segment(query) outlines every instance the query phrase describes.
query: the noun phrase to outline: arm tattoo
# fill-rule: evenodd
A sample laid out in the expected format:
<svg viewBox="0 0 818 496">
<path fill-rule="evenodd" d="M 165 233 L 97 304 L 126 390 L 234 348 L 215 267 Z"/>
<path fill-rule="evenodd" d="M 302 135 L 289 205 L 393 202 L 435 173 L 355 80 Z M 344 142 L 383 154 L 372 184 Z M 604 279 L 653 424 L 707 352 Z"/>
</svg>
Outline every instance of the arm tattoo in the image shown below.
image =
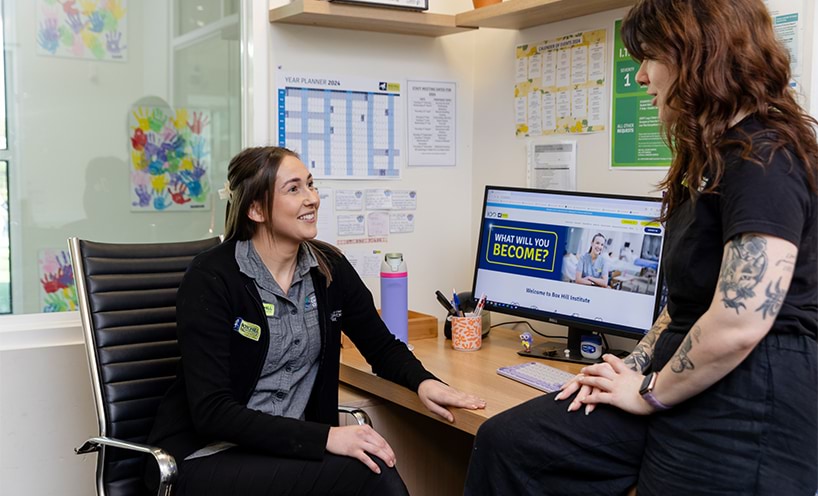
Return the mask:
<svg viewBox="0 0 818 496">
<path fill-rule="evenodd" d="M 647 369 L 651 362 L 654 347 L 659 335 L 666 329 L 670 321 L 667 310 L 664 310 L 651 328 L 628 356 L 623 359 L 626 366 L 638 372 L 643 372 Z"/>
<path fill-rule="evenodd" d="M 767 265 L 766 240 L 754 234 L 745 234 L 733 239 L 728 243 L 719 279 L 719 289 L 723 295 L 722 300 L 726 308 L 734 308 L 738 314 L 746 306 L 742 301 L 755 296 L 754 289 L 766 273 Z"/>
<path fill-rule="evenodd" d="M 781 309 L 786 293 L 786 289 L 780 288 L 781 278 L 775 283 L 775 288 L 772 287 L 773 283 L 772 282 L 768 283 L 765 293 L 766 293 L 767 298 L 761 306 L 756 309 L 756 311 L 762 311 L 762 319 L 766 319 L 768 315 L 773 318 L 778 314 Z"/>
<path fill-rule="evenodd" d="M 778 266 L 783 264 L 784 265 L 783 269 L 785 272 L 792 273 L 794 272 L 795 262 L 796 257 L 792 254 L 788 254 L 785 259 L 777 261 L 775 265 Z"/>
<path fill-rule="evenodd" d="M 681 373 L 686 370 L 691 370 L 695 369 L 695 365 L 690 359 L 688 355 L 693 346 L 694 340 L 697 344 L 701 333 L 701 329 L 698 325 L 694 325 L 685 338 L 671 361 L 671 370 L 676 373 Z"/>
</svg>

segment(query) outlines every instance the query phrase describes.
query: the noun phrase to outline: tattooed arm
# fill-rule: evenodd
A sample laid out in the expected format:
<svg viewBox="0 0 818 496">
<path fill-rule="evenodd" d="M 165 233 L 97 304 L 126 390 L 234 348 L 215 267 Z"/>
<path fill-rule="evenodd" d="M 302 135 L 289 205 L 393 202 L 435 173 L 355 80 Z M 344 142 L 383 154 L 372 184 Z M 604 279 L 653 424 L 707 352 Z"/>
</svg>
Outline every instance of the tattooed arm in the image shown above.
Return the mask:
<svg viewBox="0 0 818 496">
<path fill-rule="evenodd" d="M 798 248 L 791 243 L 773 236 L 749 233 L 737 236 L 725 245 L 717 290 L 708 309 L 693 326 L 667 365 L 661 370 L 653 393 L 658 400 L 667 405 L 675 405 L 699 393 L 728 374 L 745 359 L 770 330 L 782 304 L 792 278 Z M 643 377 L 616 357 L 605 356 L 606 363 L 589 367 L 600 369 L 590 371 L 582 378 L 581 383 L 598 389 L 585 399 L 585 403 L 609 403 L 632 413 L 647 414 L 653 410 L 638 393 Z"/>
<path fill-rule="evenodd" d="M 671 320 L 666 307 L 665 307 L 651 328 L 639 342 L 631 353 L 623 359 L 624 364 L 633 370 L 642 373 L 647 369 L 652 360 L 655 345 L 659 336 L 668 326 Z"/>
</svg>

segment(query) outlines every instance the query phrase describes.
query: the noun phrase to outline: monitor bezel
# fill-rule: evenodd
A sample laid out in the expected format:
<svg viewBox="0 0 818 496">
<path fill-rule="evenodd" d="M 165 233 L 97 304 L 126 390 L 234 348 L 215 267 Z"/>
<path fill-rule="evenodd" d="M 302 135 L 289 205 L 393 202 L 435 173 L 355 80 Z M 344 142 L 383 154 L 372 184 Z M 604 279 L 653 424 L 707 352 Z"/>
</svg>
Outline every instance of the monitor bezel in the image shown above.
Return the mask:
<svg viewBox="0 0 818 496">
<path fill-rule="evenodd" d="M 584 319 L 542 310 L 537 312 L 524 308 L 498 307 L 487 300 L 484 307 L 485 310 L 547 323 L 566 326 L 576 335 L 575 331 L 594 332 L 639 340 L 645 335 L 650 328 L 644 330 L 595 320 Z M 478 277 L 478 271 L 483 240 L 483 232 L 486 220 L 486 211 L 488 200 L 488 194 L 490 190 L 530 193 L 542 193 L 587 198 L 597 198 L 619 200 L 645 201 L 657 203 L 661 203 L 661 198 L 644 196 L 602 193 L 578 191 L 551 190 L 506 186 L 486 185 L 482 201 L 481 218 L 475 255 L 473 279 L 471 286 L 471 291 L 475 298 L 479 297 L 476 286 Z M 657 276 L 657 287 L 651 324 L 655 322 L 660 310 L 663 284 L 663 273 L 659 259 L 660 267 Z"/>
</svg>

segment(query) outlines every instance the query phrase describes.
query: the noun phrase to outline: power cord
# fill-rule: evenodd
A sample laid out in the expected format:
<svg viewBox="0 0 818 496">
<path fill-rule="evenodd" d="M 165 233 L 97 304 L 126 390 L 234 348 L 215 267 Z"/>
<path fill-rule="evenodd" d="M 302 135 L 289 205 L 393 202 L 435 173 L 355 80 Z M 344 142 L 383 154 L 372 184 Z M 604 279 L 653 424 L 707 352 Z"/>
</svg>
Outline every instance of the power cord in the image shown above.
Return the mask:
<svg viewBox="0 0 818 496">
<path fill-rule="evenodd" d="M 492 325 L 490 328 L 512 324 L 512 328 L 519 324 L 524 324 L 528 326 L 532 331 L 540 336 L 545 337 L 551 339 L 558 339 L 567 341 L 567 337 L 563 336 L 549 335 L 541 332 L 534 328 L 528 321 L 521 320 L 519 321 L 512 321 L 504 322 Z"/>
</svg>

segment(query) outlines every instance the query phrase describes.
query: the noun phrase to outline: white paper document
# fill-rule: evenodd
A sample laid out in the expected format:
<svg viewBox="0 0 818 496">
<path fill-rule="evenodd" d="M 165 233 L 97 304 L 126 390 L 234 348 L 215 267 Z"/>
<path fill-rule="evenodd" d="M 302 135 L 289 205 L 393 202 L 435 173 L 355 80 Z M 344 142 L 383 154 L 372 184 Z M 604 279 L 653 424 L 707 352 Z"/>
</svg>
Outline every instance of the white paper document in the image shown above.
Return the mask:
<svg viewBox="0 0 818 496">
<path fill-rule="evenodd" d="M 450 82 L 408 81 L 407 103 L 408 107 L 408 166 L 456 166 L 456 83 Z"/>
<path fill-rule="evenodd" d="M 576 141 L 535 142 L 531 141 L 528 148 L 528 184 L 530 188 L 569 191 L 576 191 Z"/>
<path fill-rule="evenodd" d="M 364 203 L 364 190 L 337 190 L 335 193 L 335 211 L 359 211 L 363 209 Z"/>
</svg>

